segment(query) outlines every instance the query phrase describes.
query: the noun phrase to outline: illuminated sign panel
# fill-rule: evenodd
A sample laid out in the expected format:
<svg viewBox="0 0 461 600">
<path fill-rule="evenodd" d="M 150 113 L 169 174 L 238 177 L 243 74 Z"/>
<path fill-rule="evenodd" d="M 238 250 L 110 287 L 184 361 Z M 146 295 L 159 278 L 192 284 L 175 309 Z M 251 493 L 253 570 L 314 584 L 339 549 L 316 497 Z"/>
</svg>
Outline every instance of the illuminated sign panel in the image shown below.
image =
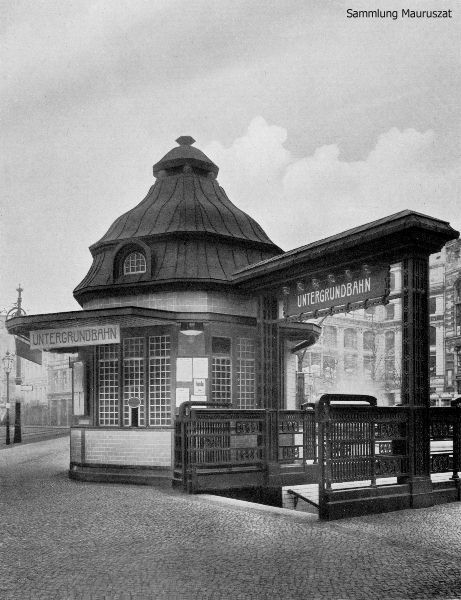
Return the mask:
<svg viewBox="0 0 461 600">
<path fill-rule="evenodd" d="M 312 279 L 308 281 L 301 281 L 296 288 L 290 289 L 287 298 L 287 315 L 302 314 L 349 304 L 385 296 L 388 292 L 389 268 L 380 267 L 379 269 L 370 269 L 365 272 L 355 272 L 348 271 L 340 275 L 331 274 L 324 279 Z"/>
<path fill-rule="evenodd" d="M 107 325 L 77 327 L 57 329 L 38 330 L 30 332 L 30 349 L 45 349 L 84 346 L 108 344 L 120 343 L 120 326 L 117 324 L 105 324 Z"/>
</svg>

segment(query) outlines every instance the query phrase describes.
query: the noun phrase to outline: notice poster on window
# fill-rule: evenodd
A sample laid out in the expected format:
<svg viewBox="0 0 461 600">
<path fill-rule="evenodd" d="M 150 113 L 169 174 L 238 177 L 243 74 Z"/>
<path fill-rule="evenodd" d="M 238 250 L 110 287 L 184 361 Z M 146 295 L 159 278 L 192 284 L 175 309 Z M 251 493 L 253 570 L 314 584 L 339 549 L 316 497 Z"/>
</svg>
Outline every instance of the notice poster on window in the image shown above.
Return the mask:
<svg viewBox="0 0 461 600">
<path fill-rule="evenodd" d="M 176 380 L 182 382 L 192 382 L 193 377 L 192 376 L 192 358 L 177 358 L 176 365 Z"/>
<path fill-rule="evenodd" d="M 200 357 L 198 358 L 193 358 L 193 379 L 208 379 L 208 358 L 204 357 Z"/>
<path fill-rule="evenodd" d="M 85 415 L 84 388 L 84 366 L 83 362 L 74 362 L 72 366 L 72 384 L 73 406 L 73 414 L 77 416 Z"/>
<path fill-rule="evenodd" d="M 204 396 L 206 393 L 206 380 L 203 378 L 194 378 L 193 393 L 196 396 Z"/>
</svg>

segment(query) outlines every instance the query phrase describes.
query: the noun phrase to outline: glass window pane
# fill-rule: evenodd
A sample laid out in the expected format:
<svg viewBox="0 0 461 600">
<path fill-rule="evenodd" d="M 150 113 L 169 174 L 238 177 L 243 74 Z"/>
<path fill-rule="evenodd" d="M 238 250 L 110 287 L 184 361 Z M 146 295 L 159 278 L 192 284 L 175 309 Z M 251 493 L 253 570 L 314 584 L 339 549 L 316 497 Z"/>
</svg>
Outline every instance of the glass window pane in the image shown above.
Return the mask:
<svg viewBox="0 0 461 600">
<path fill-rule="evenodd" d="M 160 425 L 169 425 L 171 422 L 171 341 L 169 335 L 159 335 L 149 337 L 149 375 L 150 379 L 149 388 L 149 423 L 151 426 Z"/>
<path fill-rule="evenodd" d="M 118 345 L 114 344 L 102 345 L 97 348 L 98 372 L 98 409 L 99 425 L 104 426 L 118 426 L 119 422 L 119 384 L 118 361 Z"/>
<path fill-rule="evenodd" d="M 146 260 L 144 255 L 140 252 L 132 252 L 125 258 L 123 271 L 125 275 L 130 274 L 142 273 L 146 272 Z"/>
</svg>

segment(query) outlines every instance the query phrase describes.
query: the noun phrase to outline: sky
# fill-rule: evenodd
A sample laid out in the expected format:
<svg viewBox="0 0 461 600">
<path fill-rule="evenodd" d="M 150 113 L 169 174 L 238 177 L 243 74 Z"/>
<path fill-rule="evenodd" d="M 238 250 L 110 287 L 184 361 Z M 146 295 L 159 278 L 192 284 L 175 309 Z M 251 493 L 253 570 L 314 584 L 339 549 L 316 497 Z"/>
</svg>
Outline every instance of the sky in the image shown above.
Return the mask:
<svg viewBox="0 0 461 600">
<path fill-rule="evenodd" d="M 461 4 L 455 0 L 367 0 L 0 0 L 1 103 L 0 311 L 12 307 L 19 282 L 23 288 L 23 306 L 29 314 L 80 309 L 71 293 L 92 265 L 88 247 L 102 236 L 118 216 L 141 202 L 153 182 L 152 165 L 171 149 L 179 135 L 192 135 L 199 147 L 220 167 L 218 180 L 234 203 L 257 220 L 275 243 L 288 250 L 405 209 L 412 209 L 450 222 L 453 227 L 461 229 Z M 452 19 L 347 18 L 347 10 L 399 10 L 403 8 L 452 10 Z"/>
</svg>

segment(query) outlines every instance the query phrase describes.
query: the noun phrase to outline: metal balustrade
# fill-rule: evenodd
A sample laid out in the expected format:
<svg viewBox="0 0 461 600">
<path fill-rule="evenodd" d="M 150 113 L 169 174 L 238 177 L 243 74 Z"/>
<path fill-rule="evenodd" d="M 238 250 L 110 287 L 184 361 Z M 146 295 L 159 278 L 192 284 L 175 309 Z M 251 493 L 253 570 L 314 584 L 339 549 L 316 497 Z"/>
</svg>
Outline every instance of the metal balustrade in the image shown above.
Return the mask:
<svg viewBox="0 0 461 600">
<path fill-rule="evenodd" d="M 377 407 L 375 398 L 368 396 L 353 396 L 325 395 L 320 400 L 318 412 L 319 418 L 319 460 L 321 468 L 321 486 L 329 491 L 334 483 L 370 481 L 370 485 L 375 486 L 377 478 L 400 477 L 409 474 L 409 453 L 407 441 L 408 437 L 409 417 L 408 409 L 404 407 Z M 331 402 L 342 402 L 348 405 L 336 405 Z M 357 404 L 361 402 L 369 405 Z"/>
<path fill-rule="evenodd" d="M 221 473 L 236 474 L 250 471 L 261 475 L 258 480 L 265 479 L 268 463 L 271 459 L 271 432 L 277 431 L 276 462 L 291 465 L 299 464 L 304 465 L 307 461 L 316 462 L 317 457 L 315 427 L 315 416 L 313 410 L 302 410 L 280 411 L 257 409 L 242 409 L 222 408 L 222 405 L 199 405 L 187 401 L 180 408 L 175 425 L 175 450 L 174 479 L 177 484 L 181 483 L 184 489 L 193 492 L 199 487 L 198 477 L 209 477 Z"/>
<path fill-rule="evenodd" d="M 450 407 L 434 407 L 429 409 L 430 419 L 431 452 L 430 459 L 430 469 L 432 474 L 451 473 L 451 478 L 455 481 L 459 481 L 459 472 L 461 468 L 461 407 L 458 405 Z"/>
<path fill-rule="evenodd" d="M 320 470 L 318 477 L 320 502 L 331 502 L 340 490 L 351 489 L 351 483 L 358 481 L 361 488 L 384 489 L 384 485 L 403 485 L 411 479 L 412 449 L 410 445 L 413 408 L 408 406 L 390 407 L 378 407 L 374 397 L 355 395 L 324 395 L 314 409 L 312 404 L 302 410 L 240 409 L 187 402 L 182 405 L 176 420 L 175 451 L 175 482 L 190 492 L 213 488 L 214 484 L 221 489 L 249 486 L 277 486 L 268 474 L 274 474 L 274 464 L 278 464 L 282 474 L 278 485 L 289 472 L 299 478 L 318 463 Z M 430 464 L 432 473 L 450 472 L 452 480 L 459 486 L 459 473 L 461 462 L 461 407 L 423 409 L 431 434 L 432 446 Z M 433 445 L 441 441 L 446 445 L 441 449 Z M 403 497 L 409 492 L 402 488 L 399 498 Z M 218 481 L 220 475 L 228 477 Z"/>
</svg>

